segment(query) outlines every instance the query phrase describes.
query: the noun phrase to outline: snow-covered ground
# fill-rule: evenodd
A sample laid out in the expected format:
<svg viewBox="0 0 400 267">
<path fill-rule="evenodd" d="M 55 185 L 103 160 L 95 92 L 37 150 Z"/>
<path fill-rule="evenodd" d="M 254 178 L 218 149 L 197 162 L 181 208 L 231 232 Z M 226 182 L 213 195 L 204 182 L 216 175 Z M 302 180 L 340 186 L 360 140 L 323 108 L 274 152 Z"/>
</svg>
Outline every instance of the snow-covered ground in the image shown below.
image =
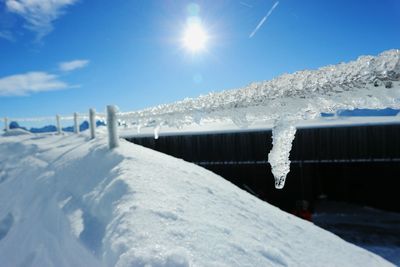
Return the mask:
<svg viewBox="0 0 400 267">
<path fill-rule="evenodd" d="M 220 177 L 200 167 L 166 155 L 123 141 L 120 147 L 112 151 L 108 150 L 104 133 L 100 133 L 98 139 L 90 140 L 86 134 L 77 135 L 25 134 L 20 130 L 15 130 L 4 136 L 0 136 L 0 258 L 2 266 L 393 266 L 388 261 L 361 248 L 346 242 L 338 237 L 308 222 L 297 218 L 259 200 Z"/>
<path fill-rule="evenodd" d="M 363 207 L 348 203 L 327 201 L 321 201 L 316 206 L 315 213 L 313 216 L 313 222 L 317 225 L 338 235 L 347 241 L 362 247 L 375 253 L 380 255 L 400 267 L 400 214 L 375 209 L 368 207 Z"/>
</svg>

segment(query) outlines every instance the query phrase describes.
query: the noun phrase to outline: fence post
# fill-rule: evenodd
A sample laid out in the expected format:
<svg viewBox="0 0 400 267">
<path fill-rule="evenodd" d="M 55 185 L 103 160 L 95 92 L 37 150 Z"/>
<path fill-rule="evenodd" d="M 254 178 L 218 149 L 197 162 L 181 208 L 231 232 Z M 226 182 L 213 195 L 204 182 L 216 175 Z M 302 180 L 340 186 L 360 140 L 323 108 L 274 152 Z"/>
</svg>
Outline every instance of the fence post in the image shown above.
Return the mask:
<svg viewBox="0 0 400 267">
<path fill-rule="evenodd" d="M 60 134 L 62 133 L 62 130 L 60 120 L 60 116 L 58 115 L 56 115 L 56 121 L 57 129 L 57 133 Z"/>
<path fill-rule="evenodd" d="M 118 134 L 117 129 L 117 117 L 116 115 L 117 109 L 116 107 L 112 105 L 108 105 L 107 108 L 107 123 L 108 133 L 109 145 L 109 149 L 111 149 L 115 148 L 119 146 Z"/>
<path fill-rule="evenodd" d="M 5 132 L 9 131 L 9 128 L 8 119 L 6 116 L 4 119 L 4 130 Z"/>
<path fill-rule="evenodd" d="M 89 121 L 90 131 L 91 139 L 94 139 L 95 137 L 96 122 L 95 119 L 96 114 L 95 110 L 91 108 L 90 110 L 89 108 Z"/>
<path fill-rule="evenodd" d="M 74 116 L 74 131 L 77 135 L 79 132 L 78 117 L 78 115 L 75 111 Z"/>
</svg>

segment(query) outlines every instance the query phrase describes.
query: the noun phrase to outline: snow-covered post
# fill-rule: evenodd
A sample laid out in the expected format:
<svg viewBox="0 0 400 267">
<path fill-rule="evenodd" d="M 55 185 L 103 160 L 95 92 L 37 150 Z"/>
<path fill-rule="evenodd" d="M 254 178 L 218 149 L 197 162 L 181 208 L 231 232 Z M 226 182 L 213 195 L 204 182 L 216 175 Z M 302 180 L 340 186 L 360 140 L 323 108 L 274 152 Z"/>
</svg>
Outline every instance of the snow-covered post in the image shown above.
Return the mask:
<svg viewBox="0 0 400 267">
<path fill-rule="evenodd" d="M 9 128 L 8 119 L 6 116 L 4 119 L 4 131 L 7 131 L 5 132 L 9 131 Z"/>
<path fill-rule="evenodd" d="M 74 131 L 77 135 L 79 132 L 78 117 L 78 115 L 75 111 L 74 116 Z"/>
<path fill-rule="evenodd" d="M 56 119 L 57 133 L 60 134 L 62 133 L 62 130 L 60 120 L 60 116 L 58 115 L 56 115 Z"/>
<path fill-rule="evenodd" d="M 95 119 L 96 114 L 94 109 L 90 109 L 89 112 L 89 119 L 90 131 L 91 139 L 94 139 L 95 137 L 96 122 Z"/>
<path fill-rule="evenodd" d="M 107 108 L 107 126 L 108 130 L 109 148 L 111 149 L 115 148 L 119 146 L 118 134 L 117 129 L 117 118 L 116 114 L 117 112 L 117 108 L 113 105 L 108 105 Z"/>
</svg>

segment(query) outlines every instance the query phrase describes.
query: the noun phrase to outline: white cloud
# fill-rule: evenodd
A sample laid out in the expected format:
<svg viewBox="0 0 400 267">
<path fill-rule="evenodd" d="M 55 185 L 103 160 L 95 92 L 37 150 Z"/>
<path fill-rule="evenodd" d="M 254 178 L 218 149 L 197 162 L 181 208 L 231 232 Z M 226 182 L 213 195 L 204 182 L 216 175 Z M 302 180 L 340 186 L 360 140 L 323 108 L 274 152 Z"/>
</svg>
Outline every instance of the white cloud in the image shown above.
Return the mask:
<svg viewBox="0 0 400 267">
<path fill-rule="evenodd" d="M 61 89 L 72 88 L 69 85 L 59 80 L 57 75 L 50 74 L 45 72 L 28 72 L 28 73 L 13 75 L 1 78 L 0 79 L 0 96 L 23 96 L 38 92 L 59 90 Z"/>
<path fill-rule="evenodd" d="M 72 60 L 74 61 L 63 62 L 59 63 L 59 69 L 66 72 L 71 71 L 77 69 L 86 67 L 89 63 L 89 60 Z"/>
<path fill-rule="evenodd" d="M 14 36 L 10 33 L 12 32 L 6 31 L 0 31 L 0 38 L 5 39 L 9 41 L 15 41 Z"/>
<path fill-rule="evenodd" d="M 39 40 L 49 33 L 53 30 L 52 22 L 64 13 L 66 7 L 72 5 L 79 0 L 6 0 L 5 2 L 7 10 L 13 13 L 17 14 L 21 16 L 25 19 L 26 23 L 26 28 L 37 33 L 37 39 Z"/>
<path fill-rule="evenodd" d="M 249 36 L 249 38 L 252 38 L 261 27 L 266 21 L 268 18 L 272 13 L 277 6 L 278 6 L 279 2 L 278 0 L 277 2 L 275 2 L 273 6 L 271 8 L 266 15 L 267 16 L 264 16 L 256 27 L 251 33 Z"/>
</svg>

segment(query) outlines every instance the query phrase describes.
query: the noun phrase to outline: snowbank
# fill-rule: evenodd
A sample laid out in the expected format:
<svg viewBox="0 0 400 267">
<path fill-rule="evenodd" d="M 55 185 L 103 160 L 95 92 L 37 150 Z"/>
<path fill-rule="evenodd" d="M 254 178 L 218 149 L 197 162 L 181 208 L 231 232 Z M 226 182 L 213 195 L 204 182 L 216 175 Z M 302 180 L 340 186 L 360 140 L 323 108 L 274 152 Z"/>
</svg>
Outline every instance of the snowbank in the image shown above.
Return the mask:
<svg viewBox="0 0 400 267">
<path fill-rule="evenodd" d="M 104 134 L 94 141 L 85 135 L 48 135 L 0 136 L 0 263 L 5 266 L 392 266 L 388 261 L 346 242 L 334 235 L 284 212 L 257 199 L 218 176 L 202 168 L 175 158 L 123 141 L 119 148 L 109 152 Z"/>
</svg>

